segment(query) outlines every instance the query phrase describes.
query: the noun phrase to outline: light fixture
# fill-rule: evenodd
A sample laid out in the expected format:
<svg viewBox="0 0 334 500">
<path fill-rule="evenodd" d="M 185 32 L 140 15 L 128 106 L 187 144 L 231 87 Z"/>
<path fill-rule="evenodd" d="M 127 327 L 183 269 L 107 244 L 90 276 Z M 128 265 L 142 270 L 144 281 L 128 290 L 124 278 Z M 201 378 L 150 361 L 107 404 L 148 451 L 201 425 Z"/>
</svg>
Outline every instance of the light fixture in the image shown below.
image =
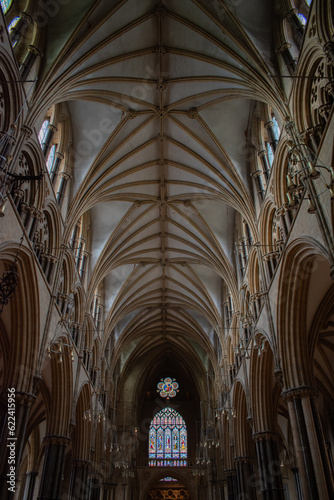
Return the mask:
<svg viewBox="0 0 334 500">
<path fill-rule="evenodd" d="M 15 262 L 10 266 L 9 270 L 5 271 L 0 280 L 0 314 L 2 313 L 4 306 L 8 304 L 9 300 L 15 292 L 18 282 L 18 278 L 19 278 L 17 266 Z"/>
<path fill-rule="evenodd" d="M 53 357 L 57 357 L 57 362 L 61 363 L 63 360 L 63 353 L 64 355 L 63 347 L 68 347 L 70 350 L 71 361 L 74 362 L 74 349 L 73 344 L 68 344 L 63 341 L 63 339 L 60 339 L 60 340 L 50 344 L 47 349 L 48 355 L 48 356 L 51 360 Z"/>
<path fill-rule="evenodd" d="M 240 357 L 244 357 L 249 360 L 252 351 L 256 351 L 257 349 L 259 356 L 267 350 L 266 339 L 262 337 L 261 341 L 258 336 L 255 336 L 248 345 L 245 345 L 245 340 L 242 338 L 239 343 L 234 349 L 236 355 Z"/>
<path fill-rule="evenodd" d="M 218 420 L 220 420 L 221 416 L 226 417 L 227 421 L 228 420 L 232 418 L 236 418 L 237 417 L 237 413 L 235 409 L 231 407 L 224 407 L 216 409 L 216 415 Z"/>
<path fill-rule="evenodd" d="M 308 213 L 313 214 L 317 212 L 317 208 L 315 200 L 328 190 L 330 194 L 330 200 L 334 202 L 334 176 L 333 167 L 327 168 L 304 142 L 302 138 L 297 131 L 294 123 L 287 117 L 286 123 L 285 127 L 290 137 L 286 144 L 288 151 L 288 171 L 286 176 L 287 184 L 287 190 L 288 206 L 293 209 L 298 206 L 298 197 L 304 199 L 303 192 L 306 188 L 309 193 L 307 197 L 309 204 Z M 312 181 L 320 178 L 324 187 L 320 193 L 316 193 Z M 328 180 L 325 179 L 324 175 L 328 176 Z"/>
<path fill-rule="evenodd" d="M 18 282 L 19 277 L 17 265 L 17 261 L 18 257 L 24 238 L 24 233 L 21 237 L 19 245 L 14 260 L 7 271 L 5 271 L 0 279 L 0 316 L 3 311 L 4 306 L 8 304 L 9 300 L 15 292 Z"/>
<path fill-rule="evenodd" d="M 85 411 L 84 412 L 84 417 L 83 415 L 84 420 L 88 421 L 90 422 L 95 421 L 99 423 L 106 420 L 105 413 L 103 410 L 93 410 L 89 409 Z"/>
</svg>

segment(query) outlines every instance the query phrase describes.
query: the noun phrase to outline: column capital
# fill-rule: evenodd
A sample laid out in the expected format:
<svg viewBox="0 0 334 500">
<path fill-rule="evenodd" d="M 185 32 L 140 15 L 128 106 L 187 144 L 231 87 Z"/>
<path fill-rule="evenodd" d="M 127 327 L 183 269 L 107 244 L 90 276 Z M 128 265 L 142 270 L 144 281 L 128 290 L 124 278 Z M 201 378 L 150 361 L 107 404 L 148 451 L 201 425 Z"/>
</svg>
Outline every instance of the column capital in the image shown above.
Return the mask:
<svg viewBox="0 0 334 500">
<path fill-rule="evenodd" d="M 319 392 L 316 388 L 309 386 L 301 386 L 299 387 L 293 388 L 283 391 L 281 395 L 283 399 L 287 402 L 297 399 L 310 398 L 317 398 L 319 394 Z"/>
<path fill-rule="evenodd" d="M 23 125 L 21 129 L 22 133 L 29 139 L 32 134 L 32 129 L 29 127 L 25 125 Z"/>
<path fill-rule="evenodd" d="M 49 123 L 47 128 L 53 132 L 56 132 L 57 131 L 57 127 L 54 125 L 50 123 Z"/>
<path fill-rule="evenodd" d="M 90 478 L 88 479 L 95 479 L 101 481 L 102 478 L 103 480 L 103 475 L 100 473 L 95 472 L 91 472 L 88 477 Z"/>
<path fill-rule="evenodd" d="M 35 395 L 30 393 L 19 391 L 15 391 L 15 402 L 23 406 L 30 407 L 35 403 L 36 397 Z M 6 395 L 8 391 L 4 391 L 1 395 L 2 397 Z"/>
<path fill-rule="evenodd" d="M 264 126 L 266 129 L 272 127 L 274 126 L 272 125 L 274 125 L 272 120 L 269 121 L 264 124 Z"/>
<path fill-rule="evenodd" d="M 32 53 L 37 56 L 40 56 L 41 54 L 40 50 L 36 47 L 33 45 L 28 45 L 27 49 Z"/>
<path fill-rule="evenodd" d="M 262 431 L 255 433 L 252 434 L 252 437 L 255 442 L 266 441 L 277 441 L 280 435 L 275 432 L 267 430 L 268 431 Z"/>
<path fill-rule="evenodd" d="M 236 475 L 237 472 L 236 469 L 229 469 L 224 471 L 225 476 L 229 476 Z"/>
<path fill-rule="evenodd" d="M 238 456 L 240 457 L 235 457 L 234 460 L 235 463 L 253 463 L 254 461 L 254 457 L 250 456 Z"/>
<path fill-rule="evenodd" d="M 72 467 L 87 467 L 91 466 L 92 462 L 87 460 L 81 460 L 77 459 L 79 460 L 73 460 L 71 463 Z"/>
<path fill-rule="evenodd" d="M 66 446 L 70 443 L 71 439 L 69 437 L 65 436 L 53 435 L 49 435 L 51 436 L 46 436 L 43 441 L 48 445 L 53 445 Z"/>
<path fill-rule="evenodd" d="M 27 23 L 27 24 L 31 24 L 33 21 L 32 17 L 30 15 L 23 11 L 22 10 L 19 14 L 20 18 L 24 19 Z"/>
</svg>

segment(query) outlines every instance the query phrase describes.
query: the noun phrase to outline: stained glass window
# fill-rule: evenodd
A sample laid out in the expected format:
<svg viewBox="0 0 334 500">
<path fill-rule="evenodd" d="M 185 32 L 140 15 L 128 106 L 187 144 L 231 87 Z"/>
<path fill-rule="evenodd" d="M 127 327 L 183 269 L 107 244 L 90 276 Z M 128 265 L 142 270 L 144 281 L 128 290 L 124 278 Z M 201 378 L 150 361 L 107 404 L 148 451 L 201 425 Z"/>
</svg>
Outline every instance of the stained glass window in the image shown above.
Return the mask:
<svg viewBox="0 0 334 500">
<path fill-rule="evenodd" d="M 12 0 L 1 0 L 1 7 L 3 11 L 4 15 L 8 11 L 10 6 L 11 6 Z"/>
<path fill-rule="evenodd" d="M 167 407 L 156 414 L 151 423 L 149 431 L 149 466 L 178 466 L 187 466 L 187 434 L 186 425 L 181 415 L 172 408 Z"/>
<path fill-rule="evenodd" d="M 165 397 L 168 399 L 172 397 L 175 397 L 177 392 L 179 392 L 178 388 L 179 384 L 175 381 L 177 380 L 168 377 L 164 379 L 163 379 L 158 383 L 157 387 L 158 387 L 157 391 L 160 395 L 161 397 Z"/>
</svg>

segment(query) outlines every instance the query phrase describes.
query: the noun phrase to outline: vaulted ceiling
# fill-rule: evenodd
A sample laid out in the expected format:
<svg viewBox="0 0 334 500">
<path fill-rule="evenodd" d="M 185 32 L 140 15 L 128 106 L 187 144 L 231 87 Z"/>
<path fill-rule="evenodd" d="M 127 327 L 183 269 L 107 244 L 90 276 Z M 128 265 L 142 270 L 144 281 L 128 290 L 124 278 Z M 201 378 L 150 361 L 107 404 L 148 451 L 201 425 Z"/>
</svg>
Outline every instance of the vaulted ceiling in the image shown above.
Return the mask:
<svg viewBox="0 0 334 500">
<path fill-rule="evenodd" d="M 89 214 L 91 241 L 91 277 L 88 290 L 91 297 L 98 284 L 104 283 L 107 336 L 114 332 L 116 341 L 115 356 L 124 356 L 124 365 L 131 356 L 157 360 L 167 352 L 191 354 L 190 360 L 201 359 L 205 367 L 214 350 L 214 337 L 222 326 L 221 299 L 223 282 L 233 291 L 237 288 L 234 252 L 234 231 L 236 212 L 245 218 L 255 235 L 253 196 L 245 145 L 251 100 L 267 102 L 276 110 L 281 110 L 282 94 L 270 74 L 275 73 L 272 34 L 273 0 L 165 0 L 121 0 L 86 2 L 67 2 L 50 24 L 46 43 L 44 77 L 34 100 L 32 116 L 41 124 L 47 105 L 67 102 L 71 119 L 73 160 L 71 200 L 67 217 L 68 235 L 76 221 L 84 214 Z"/>
</svg>

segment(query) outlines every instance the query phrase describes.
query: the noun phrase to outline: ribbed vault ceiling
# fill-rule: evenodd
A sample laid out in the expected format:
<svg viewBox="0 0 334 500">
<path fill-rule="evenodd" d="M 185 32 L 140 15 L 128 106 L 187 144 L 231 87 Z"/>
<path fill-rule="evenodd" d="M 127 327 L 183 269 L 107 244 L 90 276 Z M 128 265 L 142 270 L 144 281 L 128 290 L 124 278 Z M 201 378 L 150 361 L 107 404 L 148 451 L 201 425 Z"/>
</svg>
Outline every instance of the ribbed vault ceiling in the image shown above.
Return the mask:
<svg viewBox="0 0 334 500">
<path fill-rule="evenodd" d="M 71 201 L 68 216 L 68 237 L 79 216 L 89 213 L 91 224 L 92 248 L 90 296 L 103 280 L 105 289 L 106 332 L 114 332 L 119 348 L 114 353 L 140 356 L 155 342 L 161 354 L 168 345 L 187 347 L 194 355 L 212 354 L 214 335 L 222 325 L 221 302 L 222 283 L 226 282 L 232 291 L 237 290 L 233 248 L 235 213 L 240 212 L 255 233 L 253 198 L 245 148 L 245 137 L 251 100 L 265 101 L 280 111 L 281 93 L 270 76 L 272 56 L 272 1 L 264 0 L 231 1 L 153 0 L 96 1 L 90 11 L 87 0 L 80 13 L 68 5 L 54 20 L 46 51 L 47 75 L 37 93 L 33 115 L 41 121 L 47 104 L 67 102 L 71 117 L 74 158 Z M 58 55 L 50 36 L 57 31 L 57 24 L 64 27 Z M 66 10 L 72 21 L 65 24 Z"/>
</svg>

